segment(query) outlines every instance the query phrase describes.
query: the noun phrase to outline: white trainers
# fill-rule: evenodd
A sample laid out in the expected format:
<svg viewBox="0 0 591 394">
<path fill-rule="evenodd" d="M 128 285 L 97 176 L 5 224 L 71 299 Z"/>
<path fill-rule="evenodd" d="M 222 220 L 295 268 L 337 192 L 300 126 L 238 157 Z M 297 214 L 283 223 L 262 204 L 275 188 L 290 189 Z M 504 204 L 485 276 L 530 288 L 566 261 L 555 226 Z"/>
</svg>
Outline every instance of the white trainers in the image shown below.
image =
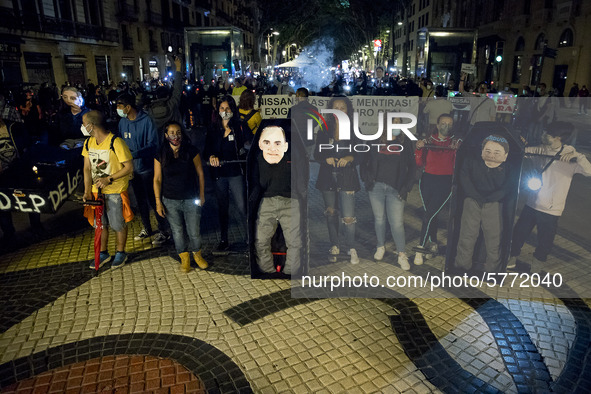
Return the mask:
<svg viewBox="0 0 591 394">
<path fill-rule="evenodd" d="M 379 261 L 383 259 L 385 252 L 385 246 L 380 246 L 382 247 L 377 247 L 376 251 L 374 255 L 374 259 Z"/>
<path fill-rule="evenodd" d="M 337 257 L 340 253 L 339 247 L 335 245 L 330 248 L 329 253 L 330 254 L 329 259 L 330 262 L 335 262 L 337 261 Z"/>
<path fill-rule="evenodd" d="M 507 269 L 512 269 L 516 268 L 516 266 L 517 256 L 511 256 L 507 264 Z"/>
<path fill-rule="evenodd" d="M 419 252 L 418 251 L 415 255 L 414 260 L 414 265 L 422 265 L 423 263 L 423 254 Z"/>
<path fill-rule="evenodd" d="M 410 265 L 406 253 L 400 252 L 398 255 L 398 263 L 402 269 L 406 271 L 410 270 Z"/>
<path fill-rule="evenodd" d="M 140 241 L 145 239 L 150 238 L 150 234 L 148 233 L 146 229 L 142 229 L 134 238 L 135 241 Z"/>
<path fill-rule="evenodd" d="M 351 260 L 350 258 L 351 264 L 358 264 L 360 261 L 358 256 L 356 250 L 352 248 L 352 249 L 349 250 L 349 254 L 351 258 Z"/>
</svg>

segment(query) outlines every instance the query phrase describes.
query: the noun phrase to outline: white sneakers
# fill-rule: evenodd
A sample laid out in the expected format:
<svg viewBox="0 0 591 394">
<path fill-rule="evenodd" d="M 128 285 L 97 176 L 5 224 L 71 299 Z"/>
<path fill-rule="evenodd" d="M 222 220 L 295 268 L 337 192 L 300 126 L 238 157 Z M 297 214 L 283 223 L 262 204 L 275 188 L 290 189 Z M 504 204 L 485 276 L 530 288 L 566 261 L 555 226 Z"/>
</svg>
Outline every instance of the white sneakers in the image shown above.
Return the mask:
<svg viewBox="0 0 591 394">
<path fill-rule="evenodd" d="M 329 251 L 330 256 L 329 257 L 329 261 L 332 262 L 337 262 L 337 257 L 340 253 L 338 246 L 335 245 L 331 247 L 331 248 Z"/>
<path fill-rule="evenodd" d="M 398 255 L 398 263 L 402 269 L 406 271 L 410 270 L 410 266 L 407 255 L 403 252 L 399 252 Z"/>
<path fill-rule="evenodd" d="M 380 246 L 382 247 L 377 247 L 376 251 L 374 255 L 374 259 L 379 261 L 383 259 L 385 252 L 385 246 Z"/>
<path fill-rule="evenodd" d="M 358 264 L 360 261 L 358 256 L 356 250 L 352 248 L 352 249 L 349 250 L 349 252 L 351 264 Z"/>
<path fill-rule="evenodd" d="M 423 254 L 419 252 L 418 251 L 415 255 L 414 260 L 414 265 L 422 265 L 423 263 Z"/>
</svg>

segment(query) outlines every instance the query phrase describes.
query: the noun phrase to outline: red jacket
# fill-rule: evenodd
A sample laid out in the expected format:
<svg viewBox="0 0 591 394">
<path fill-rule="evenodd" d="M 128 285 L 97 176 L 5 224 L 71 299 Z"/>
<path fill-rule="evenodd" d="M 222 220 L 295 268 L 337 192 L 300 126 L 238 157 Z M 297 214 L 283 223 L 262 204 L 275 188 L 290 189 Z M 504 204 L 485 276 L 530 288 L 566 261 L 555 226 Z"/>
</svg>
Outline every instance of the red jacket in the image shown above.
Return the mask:
<svg viewBox="0 0 591 394">
<path fill-rule="evenodd" d="M 453 143 L 457 149 L 434 149 L 426 147 L 415 151 L 415 159 L 418 166 L 425 167 L 424 171 L 429 174 L 436 175 L 453 175 L 456 153 L 460 143 L 461 139 L 450 136 L 443 139 L 439 139 L 439 134 L 436 132 L 426 140 L 426 145 L 434 145 L 444 147 L 451 147 Z"/>
</svg>

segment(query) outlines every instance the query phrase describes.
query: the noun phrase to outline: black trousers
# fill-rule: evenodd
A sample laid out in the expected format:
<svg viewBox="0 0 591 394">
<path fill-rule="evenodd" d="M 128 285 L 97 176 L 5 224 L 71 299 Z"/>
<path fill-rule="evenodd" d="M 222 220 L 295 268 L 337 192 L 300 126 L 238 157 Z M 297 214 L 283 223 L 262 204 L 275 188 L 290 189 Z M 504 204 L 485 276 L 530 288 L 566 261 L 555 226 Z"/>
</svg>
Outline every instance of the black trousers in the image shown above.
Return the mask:
<svg viewBox="0 0 591 394">
<path fill-rule="evenodd" d="M 519 256 L 522 248 L 527 238 L 535 226 L 537 226 L 537 245 L 534 253 L 534 257 L 541 261 L 545 261 L 553 246 L 554 239 L 557 231 L 557 225 L 559 217 L 538 211 L 527 205 L 525 205 L 514 228 L 511 249 L 511 256 Z"/>
<path fill-rule="evenodd" d="M 168 233 L 169 227 L 167 220 L 156 213 L 156 206 L 153 185 L 154 171 L 150 171 L 145 173 L 134 173 L 134 175 L 130 182 L 133 190 L 144 229 L 150 234 L 152 230 L 150 219 L 150 207 L 154 210 L 158 226 L 158 230 L 164 233 Z"/>
<path fill-rule="evenodd" d="M 436 244 L 437 241 L 437 234 L 438 222 L 437 217 L 451 197 L 452 179 L 452 175 L 435 175 L 423 173 L 419 182 L 419 188 L 424 210 L 420 241 L 419 246 L 425 246 L 428 240 Z"/>
</svg>

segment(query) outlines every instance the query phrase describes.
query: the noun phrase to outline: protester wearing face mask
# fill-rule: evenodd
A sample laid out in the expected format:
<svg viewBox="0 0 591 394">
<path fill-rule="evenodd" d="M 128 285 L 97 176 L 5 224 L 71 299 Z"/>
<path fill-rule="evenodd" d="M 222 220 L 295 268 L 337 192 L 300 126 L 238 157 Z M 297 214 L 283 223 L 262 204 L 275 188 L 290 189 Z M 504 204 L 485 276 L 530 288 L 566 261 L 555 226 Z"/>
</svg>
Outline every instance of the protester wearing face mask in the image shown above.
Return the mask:
<svg viewBox="0 0 591 394">
<path fill-rule="evenodd" d="M 424 84 L 421 84 L 421 88 L 422 92 L 421 100 L 423 101 L 429 98 L 433 98 L 434 96 L 434 92 L 433 85 L 432 81 L 428 80 L 426 80 Z"/>
<path fill-rule="evenodd" d="M 128 94 L 123 94 L 117 98 L 117 113 L 121 118 L 118 126 L 120 135 L 129 147 L 133 157 L 134 172 L 131 184 L 138 206 L 143 228 L 133 239 L 139 241 L 151 238 L 152 230 L 150 218 L 150 207 L 156 212 L 156 206 L 153 189 L 154 165 L 153 159 L 159 148 L 158 135 L 155 122 L 144 112 L 136 107 L 134 97 Z M 168 223 L 165 219 L 156 214 L 159 232 L 153 239 L 152 244 L 159 246 L 165 243 L 170 237 L 168 233 Z"/>
<path fill-rule="evenodd" d="M 423 262 L 423 254 L 438 253 L 437 236 L 438 225 L 437 216 L 451 197 L 452 179 L 457 149 L 462 141 L 452 134 L 453 120 L 451 114 L 441 114 L 437 122 L 437 131 L 427 139 L 417 141 L 415 155 L 417 166 L 424 168 L 419 184 L 419 188 L 424 210 L 424 214 L 419 245 L 422 250 L 415 255 L 414 264 L 420 266 Z"/>
<path fill-rule="evenodd" d="M 109 227 L 116 232 L 116 253 L 111 266 L 113 268 L 119 268 L 123 266 L 127 259 L 125 248 L 128 232 L 126 223 L 130 222 L 133 218 L 127 192 L 129 176 L 133 171 L 132 155 L 127 145 L 121 138 L 117 138 L 105 128 L 103 115 L 98 111 L 91 111 L 83 115 L 82 120 L 81 131 L 84 135 L 89 137 L 85 142 L 82 153 L 84 160 L 84 201 L 96 200 L 99 189 L 104 196 L 105 205 L 102 220 L 104 228 L 101 235 L 100 266 L 110 261 L 111 257 L 108 251 L 108 243 Z M 91 225 L 95 225 L 93 208 L 86 206 L 84 213 Z M 95 262 L 93 258 L 88 268 L 95 269 Z"/>
<path fill-rule="evenodd" d="M 208 264 L 201 255 L 201 244 L 200 225 L 201 209 L 205 200 L 204 193 L 204 177 L 199 150 L 193 146 L 183 132 L 180 124 L 176 122 L 171 122 L 164 126 L 164 139 L 159 153 L 154 159 L 154 179 L 153 184 L 158 216 L 168 217 L 176 250 L 181 260 L 181 271 L 186 272 L 191 271 L 190 258 L 191 251 L 196 264 L 202 269 L 206 269 Z"/>
<path fill-rule="evenodd" d="M 240 215 L 240 221 L 246 235 L 246 212 L 245 189 L 244 166 L 237 163 L 223 163 L 229 161 L 242 160 L 246 159 L 246 151 L 244 147 L 245 135 L 236 104 L 232 96 L 225 96 L 220 101 L 215 119 L 207 134 L 204 152 L 204 156 L 212 167 L 210 171 L 215 183 L 215 188 L 218 205 L 218 215 L 220 224 L 221 240 L 217 248 L 218 252 L 226 251 L 229 246 L 228 232 L 229 220 L 229 204 L 231 195 Z M 253 135 L 248 131 L 251 137 Z"/>
</svg>

